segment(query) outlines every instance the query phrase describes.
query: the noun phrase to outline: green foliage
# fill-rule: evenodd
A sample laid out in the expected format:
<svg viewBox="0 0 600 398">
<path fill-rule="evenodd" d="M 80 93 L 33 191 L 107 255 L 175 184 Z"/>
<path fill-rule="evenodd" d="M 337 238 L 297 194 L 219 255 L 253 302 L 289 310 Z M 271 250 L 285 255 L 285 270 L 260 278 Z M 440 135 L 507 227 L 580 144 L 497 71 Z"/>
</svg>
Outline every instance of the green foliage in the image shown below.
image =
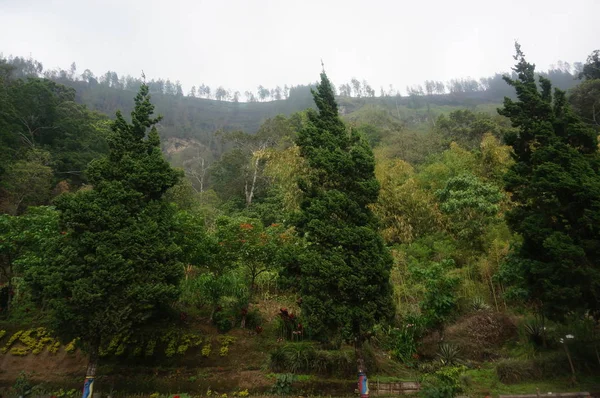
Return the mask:
<svg viewBox="0 0 600 398">
<path fill-rule="evenodd" d="M 30 393 L 33 387 L 31 380 L 31 374 L 21 371 L 14 384 L 13 388 L 19 397 L 24 397 Z"/>
<path fill-rule="evenodd" d="M 50 310 L 52 328 L 63 341 L 79 337 L 84 347 L 95 353 L 104 341 L 124 333 L 131 333 L 161 314 L 178 297 L 182 268 L 179 262 L 180 250 L 175 241 L 174 208 L 162 199 L 162 195 L 177 182 L 180 175 L 163 158 L 155 125 L 160 119 L 152 118 L 153 107 L 149 100 L 148 87 L 143 85 L 135 98 L 135 107 L 130 125 L 118 111 L 108 141 L 110 150 L 109 155 L 91 162 L 87 174 L 93 187 L 59 197 L 55 203 L 60 216 L 61 235 L 54 246 L 48 261 L 43 264 L 30 264 L 25 267 L 27 281 L 37 302 Z"/>
<path fill-rule="evenodd" d="M 449 215 L 451 223 L 450 229 L 461 241 L 465 242 L 471 247 L 479 250 L 483 249 L 485 234 L 490 225 L 499 221 L 498 215 L 500 208 L 498 204 L 502 200 L 503 196 L 499 189 L 493 185 L 484 183 L 471 174 L 463 174 L 456 177 L 450 178 L 443 189 L 436 192 L 442 212 Z"/>
<path fill-rule="evenodd" d="M 337 375 L 346 376 L 356 371 L 356 357 L 354 352 L 349 350 L 318 350 L 310 343 L 300 342 L 298 343 L 288 343 L 278 347 L 270 353 L 269 360 L 269 368 L 275 372 L 288 372 L 296 374 L 301 373 L 315 373 L 321 375 Z"/>
<path fill-rule="evenodd" d="M 5 210 L 11 214 L 21 214 L 28 206 L 41 205 L 47 204 L 50 197 L 53 179 L 53 172 L 50 166 L 50 154 L 42 150 L 32 149 L 26 153 L 25 157 L 7 166 L 1 182 L 0 187 L 4 193 L 9 204 Z"/>
<path fill-rule="evenodd" d="M 521 271 L 523 286 L 529 293 L 529 298 L 541 304 L 544 315 L 559 320 L 572 311 L 600 313 L 600 267 L 598 263 L 600 251 L 600 233 L 594 226 L 600 222 L 600 213 L 596 211 L 600 204 L 600 164 L 597 152 L 597 140 L 595 132 L 584 124 L 573 112 L 567 104 L 564 92 L 556 89 L 553 94 L 550 81 L 540 76 L 540 90 L 535 80 L 534 66 L 526 61 L 518 43 L 515 69 L 519 79 L 504 78 L 508 83 L 516 89 L 518 100 L 505 99 L 504 106 L 499 113 L 511 119 L 513 126 L 518 128 L 518 132 L 506 135 L 506 142 L 513 147 L 516 161 L 505 177 L 506 188 L 512 195 L 512 199 L 517 205 L 506 214 L 507 221 L 512 230 L 522 236 L 522 243 L 515 247 L 515 258 Z"/>
<path fill-rule="evenodd" d="M 538 317 L 536 317 L 525 322 L 522 327 L 526 335 L 530 342 L 540 347 L 543 345 L 547 335 L 545 323 L 543 320 Z"/>
<path fill-rule="evenodd" d="M 541 355 L 531 359 L 522 359 L 510 358 L 499 361 L 496 365 L 496 372 L 499 380 L 504 383 L 509 384 L 517 383 L 526 381 L 541 380 L 545 378 L 550 378 L 567 374 L 569 367 L 567 360 L 563 353 Z"/>
<path fill-rule="evenodd" d="M 462 147 L 470 149 L 476 149 L 481 142 L 483 137 L 486 133 L 490 133 L 498 137 L 502 136 L 503 126 L 486 113 L 475 113 L 467 109 L 454 111 L 447 115 L 441 115 L 436 122 L 435 130 L 442 136 L 446 143 L 455 142 Z"/>
<path fill-rule="evenodd" d="M 579 76 L 580 79 L 591 80 L 600 79 L 600 50 L 594 50 L 588 57 L 585 64 L 584 63 L 583 69 Z"/>
<path fill-rule="evenodd" d="M 475 297 L 471 302 L 471 310 L 474 311 L 486 311 L 491 309 L 490 305 L 486 303 L 486 301 L 481 297 Z"/>
<path fill-rule="evenodd" d="M 0 197 L 2 204 L 1 210 L 13 214 L 21 214 L 29 205 L 46 205 L 50 199 L 52 184 L 58 181 L 67 179 L 76 186 L 85 181 L 82 172 L 91 160 L 106 152 L 105 136 L 108 130 L 107 117 L 88 111 L 86 107 L 75 103 L 75 90 L 46 79 L 32 78 L 25 80 L 11 78 L 11 72 L 7 78 L 0 78 L 0 145 L 3 149 L 0 159 Z"/>
<path fill-rule="evenodd" d="M 39 266 L 50 260 L 51 256 L 49 249 L 59 237 L 58 214 L 52 207 L 30 207 L 24 215 L 18 216 L 12 216 L 0 213 L 0 284 L 5 283 L 7 290 L 14 293 L 16 276 L 21 274 L 24 269 L 30 266 Z M 0 314 L 6 314 L 16 299 L 10 295 L 4 297 L 0 296 Z"/>
<path fill-rule="evenodd" d="M 450 317 L 457 306 L 456 290 L 460 280 L 455 276 L 450 276 L 448 272 L 454 265 L 453 260 L 445 260 L 438 263 L 432 263 L 425 268 L 414 268 L 412 272 L 417 275 L 423 281 L 426 291 L 424 298 L 420 305 L 421 310 L 426 326 L 432 328 L 436 328 L 441 327 L 446 320 Z"/>
<path fill-rule="evenodd" d="M 423 330 L 422 319 L 418 317 L 408 317 L 402 321 L 402 326 L 395 328 L 390 326 L 377 328 L 375 336 L 380 347 L 390 351 L 393 358 L 398 361 L 406 365 L 411 366 L 415 365 L 418 359 L 417 350 L 418 350 L 419 340 L 422 336 Z"/>
<path fill-rule="evenodd" d="M 464 366 L 454 367 L 449 366 L 447 367 L 443 367 L 431 375 L 428 375 L 423 382 L 423 386 L 418 395 L 425 398 L 452 398 L 456 396 L 465 389 L 461 380 L 461 376 L 464 372 L 466 368 Z"/>
<path fill-rule="evenodd" d="M 299 184 L 302 191 L 301 210 L 295 220 L 296 229 L 305 240 L 306 246 L 299 254 L 297 262 L 288 267 L 287 271 L 298 276 L 302 305 L 303 318 L 306 322 L 308 337 L 332 341 L 339 337 L 360 342 L 377 322 L 389 320 L 393 315 L 392 290 L 389 281 L 392 259 L 376 229 L 376 220 L 368 206 L 376 202 L 379 186 L 374 174 L 374 156 L 368 144 L 356 131 L 349 132 L 339 116 L 331 84 L 326 75 L 322 73 L 320 83 L 312 95 L 319 111 L 309 111 L 307 121 L 299 133 L 297 143 L 309 169 L 308 177 L 302 179 Z"/>
<path fill-rule="evenodd" d="M 598 131 L 600 130 L 600 77 L 593 80 L 586 80 L 571 90 L 569 100 L 574 109 L 581 118 L 584 121 L 593 127 Z"/>
<path fill-rule="evenodd" d="M 457 365 L 460 361 L 460 350 L 457 346 L 450 343 L 443 343 L 439 345 L 439 349 L 436 355 L 444 366 L 453 366 Z"/>
<path fill-rule="evenodd" d="M 292 390 L 292 383 L 296 380 L 296 376 L 292 374 L 277 374 L 275 383 L 271 389 L 271 391 L 274 395 L 281 396 L 287 395 L 291 394 Z"/>
</svg>

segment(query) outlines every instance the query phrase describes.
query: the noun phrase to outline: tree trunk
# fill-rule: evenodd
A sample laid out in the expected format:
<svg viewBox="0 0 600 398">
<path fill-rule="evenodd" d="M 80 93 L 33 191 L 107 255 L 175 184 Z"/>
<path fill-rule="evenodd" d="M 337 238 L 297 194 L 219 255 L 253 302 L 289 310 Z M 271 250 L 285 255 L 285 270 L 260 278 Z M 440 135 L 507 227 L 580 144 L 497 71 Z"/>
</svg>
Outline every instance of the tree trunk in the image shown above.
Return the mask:
<svg viewBox="0 0 600 398">
<path fill-rule="evenodd" d="M 570 366 L 572 374 L 571 384 L 574 386 L 575 384 L 576 386 L 576 374 L 574 366 L 572 360 L 567 344 L 566 337 L 565 340 L 563 344 Z"/>
<path fill-rule="evenodd" d="M 246 203 L 247 207 L 251 205 L 255 190 L 257 178 L 259 165 L 259 160 L 260 160 L 258 156 L 256 156 L 254 163 L 254 167 L 251 185 L 248 188 L 248 182 L 247 179 L 245 185 L 245 189 Z"/>
<path fill-rule="evenodd" d="M 86 376 L 84 384 L 83 394 L 82 398 L 92 398 L 93 394 L 94 380 L 95 382 L 98 360 L 99 343 L 93 346 L 89 356 L 89 360 L 86 372 Z"/>
<path fill-rule="evenodd" d="M 355 349 L 357 360 L 358 384 L 358 390 L 361 398 L 368 398 L 369 394 L 368 381 L 366 373 L 366 369 L 362 352 L 362 346 L 360 340 L 357 339 Z"/>
</svg>

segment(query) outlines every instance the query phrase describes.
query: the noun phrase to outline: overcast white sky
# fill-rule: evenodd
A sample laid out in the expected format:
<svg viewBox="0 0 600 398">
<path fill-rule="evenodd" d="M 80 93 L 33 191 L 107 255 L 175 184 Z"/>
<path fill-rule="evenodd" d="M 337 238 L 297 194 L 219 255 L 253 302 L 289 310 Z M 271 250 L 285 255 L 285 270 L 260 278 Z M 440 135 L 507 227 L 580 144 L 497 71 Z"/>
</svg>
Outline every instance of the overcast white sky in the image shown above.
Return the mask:
<svg viewBox="0 0 600 398">
<path fill-rule="evenodd" d="M 143 70 L 148 78 L 162 77 L 181 81 L 185 91 L 203 82 L 213 87 L 220 85 L 243 92 L 261 84 L 267 87 L 302 84 L 317 80 L 322 57 L 330 79 L 338 85 L 354 77 L 367 80 L 375 89 L 391 84 L 400 89 L 429 80 L 445 80 L 457 77 L 479 77 L 509 70 L 513 62 L 513 40 L 519 40 L 529 60 L 543 70 L 560 59 L 568 62 L 583 61 L 592 50 L 600 47 L 600 0 L 325 0 L 0 0 L 0 51 L 5 55 L 31 56 L 44 64 L 45 68 L 68 67 L 75 60 L 79 73 L 89 67 L 97 76 L 108 70 L 139 76 Z"/>
</svg>

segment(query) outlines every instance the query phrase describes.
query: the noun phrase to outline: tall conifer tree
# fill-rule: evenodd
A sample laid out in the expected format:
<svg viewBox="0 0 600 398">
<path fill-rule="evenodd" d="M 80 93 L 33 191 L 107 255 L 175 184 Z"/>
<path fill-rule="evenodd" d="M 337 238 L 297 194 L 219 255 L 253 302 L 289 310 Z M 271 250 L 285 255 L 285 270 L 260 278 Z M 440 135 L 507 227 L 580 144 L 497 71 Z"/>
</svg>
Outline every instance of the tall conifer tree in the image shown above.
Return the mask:
<svg viewBox="0 0 600 398">
<path fill-rule="evenodd" d="M 522 242 L 516 249 L 513 258 L 515 269 L 520 271 L 531 299 L 540 305 L 544 315 L 557 320 L 572 312 L 600 314 L 600 163 L 598 156 L 596 136 L 569 107 L 564 93 L 556 88 L 552 94 L 551 82 L 544 77 L 539 77 L 540 89 L 535 80 L 535 66 L 526 61 L 520 46 L 516 44 L 516 65 L 514 69 L 519 79 L 504 78 L 517 92 L 517 101 L 505 98 L 503 107 L 498 113 L 509 118 L 518 131 L 506 137 L 507 144 L 513 147 L 516 161 L 505 177 L 506 187 L 516 205 L 507 215 L 509 226 L 522 237 Z"/>
<path fill-rule="evenodd" d="M 87 376 L 92 380 L 95 375 L 99 346 L 118 335 L 133 334 L 143 325 L 153 321 L 178 297 L 182 266 L 178 261 L 179 249 L 174 240 L 173 207 L 162 198 L 163 194 L 178 181 L 180 174 L 172 169 L 161 153 L 159 137 L 155 125 L 160 119 L 152 117 L 154 107 L 150 102 L 147 85 L 143 83 L 136 97 L 130 123 L 118 112 L 108 139 L 109 154 L 92 162 L 87 171 L 92 188 L 61 196 L 56 201 L 62 235 L 54 250 L 54 259 L 48 263 L 28 266 L 26 275 L 35 298 L 50 310 L 53 329 L 62 340 L 79 338 L 90 357 Z"/>
<path fill-rule="evenodd" d="M 338 109 L 330 81 L 323 71 L 320 83 L 312 93 L 318 110 L 309 110 L 307 124 L 299 133 L 297 141 L 301 155 L 305 159 L 310 170 L 308 177 L 299 182 L 303 195 L 300 212 L 296 220 L 297 230 L 305 239 L 307 245 L 299 257 L 300 290 L 302 297 L 302 315 L 305 320 L 309 337 L 324 341 L 350 341 L 359 345 L 375 324 L 393 318 L 394 310 L 391 287 L 389 280 L 392 259 L 377 231 L 376 219 L 368 206 L 377 200 L 379 185 L 374 175 L 374 156 L 366 140 L 355 131 L 349 132 L 338 115 Z"/>
</svg>

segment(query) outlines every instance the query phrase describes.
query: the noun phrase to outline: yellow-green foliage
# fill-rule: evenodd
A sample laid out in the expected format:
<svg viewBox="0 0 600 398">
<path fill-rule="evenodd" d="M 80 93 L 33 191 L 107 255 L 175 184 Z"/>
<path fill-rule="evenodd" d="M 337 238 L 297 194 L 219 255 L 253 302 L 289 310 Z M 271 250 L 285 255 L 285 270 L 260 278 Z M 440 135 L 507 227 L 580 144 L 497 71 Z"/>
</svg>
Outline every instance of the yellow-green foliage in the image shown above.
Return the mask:
<svg viewBox="0 0 600 398">
<path fill-rule="evenodd" d="M 220 356 L 223 357 L 227 356 L 229 352 L 229 345 L 235 342 L 236 338 L 232 336 L 225 335 L 223 336 L 219 336 L 218 339 L 221 345 L 221 347 L 219 353 Z"/>
<path fill-rule="evenodd" d="M 232 336 L 227 335 L 223 335 L 218 337 L 218 341 L 220 342 L 221 346 L 228 346 L 236 341 L 236 338 Z"/>
<path fill-rule="evenodd" d="M 204 345 L 201 351 L 203 357 L 209 357 L 211 352 L 211 345 L 209 341 L 208 343 Z"/>
<path fill-rule="evenodd" d="M 227 356 L 229 351 L 229 348 L 226 346 L 222 346 L 220 349 L 219 355 L 222 357 Z"/>
<path fill-rule="evenodd" d="M 17 331 L 12 335 L 6 345 L 2 348 L 1 352 L 4 354 L 8 351 L 14 342 L 20 337 L 23 332 L 24 331 Z"/>
<path fill-rule="evenodd" d="M 168 358 L 174 356 L 177 351 L 178 336 L 176 332 L 174 331 L 170 331 L 163 335 L 161 339 L 162 341 L 167 343 L 167 346 L 165 350 L 165 354 Z"/>
<path fill-rule="evenodd" d="M 240 397 L 244 398 L 249 396 L 250 395 L 248 389 L 244 389 L 246 390 L 239 391 L 237 394 L 238 397 Z"/>
<path fill-rule="evenodd" d="M 141 346 L 136 340 L 133 350 L 132 355 L 135 357 L 137 357 L 141 355 L 143 348 L 142 344 Z"/>
<path fill-rule="evenodd" d="M 76 350 L 76 346 L 78 339 L 75 339 L 73 340 L 65 346 L 65 351 L 68 353 L 72 353 Z"/>
<path fill-rule="evenodd" d="M 13 334 L 1 351 L 3 353 L 10 351 L 11 355 L 24 356 L 31 352 L 37 355 L 48 345 L 53 343 L 54 339 L 49 336 L 45 328 L 39 328 L 19 331 Z M 13 345 L 18 342 L 22 345 L 13 348 Z"/>
<path fill-rule="evenodd" d="M 122 338 L 119 345 L 118 345 L 116 350 L 115 353 L 116 356 L 120 356 L 123 355 L 127 347 L 127 345 L 129 341 L 130 336 L 126 336 Z"/>
<path fill-rule="evenodd" d="M 151 393 L 150 398 L 159 398 L 160 396 L 161 395 L 157 392 L 156 392 L 152 394 Z"/>
<path fill-rule="evenodd" d="M 0 338 L 1 340 L 6 333 L 7 333 L 6 330 L 0 330 Z"/>
<path fill-rule="evenodd" d="M 148 357 L 153 355 L 154 354 L 154 350 L 157 342 L 156 339 L 150 339 L 147 344 L 144 353 L 144 355 Z"/>
<path fill-rule="evenodd" d="M 105 356 L 112 355 L 116 351 L 119 346 L 120 341 L 121 339 L 121 335 L 117 335 L 112 338 L 109 344 L 106 348 L 107 349 L 102 349 L 100 350 L 100 354 L 101 356 Z"/>
<path fill-rule="evenodd" d="M 47 349 L 50 354 L 56 354 L 58 351 L 60 347 L 60 342 L 58 341 L 56 341 L 52 344 L 48 345 L 48 347 Z"/>
<path fill-rule="evenodd" d="M 35 347 L 32 351 L 33 354 L 36 355 L 42 352 L 45 346 L 51 346 L 54 341 L 54 339 L 48 336 L 46 336 L 39 339 Z"/>
</svg>

